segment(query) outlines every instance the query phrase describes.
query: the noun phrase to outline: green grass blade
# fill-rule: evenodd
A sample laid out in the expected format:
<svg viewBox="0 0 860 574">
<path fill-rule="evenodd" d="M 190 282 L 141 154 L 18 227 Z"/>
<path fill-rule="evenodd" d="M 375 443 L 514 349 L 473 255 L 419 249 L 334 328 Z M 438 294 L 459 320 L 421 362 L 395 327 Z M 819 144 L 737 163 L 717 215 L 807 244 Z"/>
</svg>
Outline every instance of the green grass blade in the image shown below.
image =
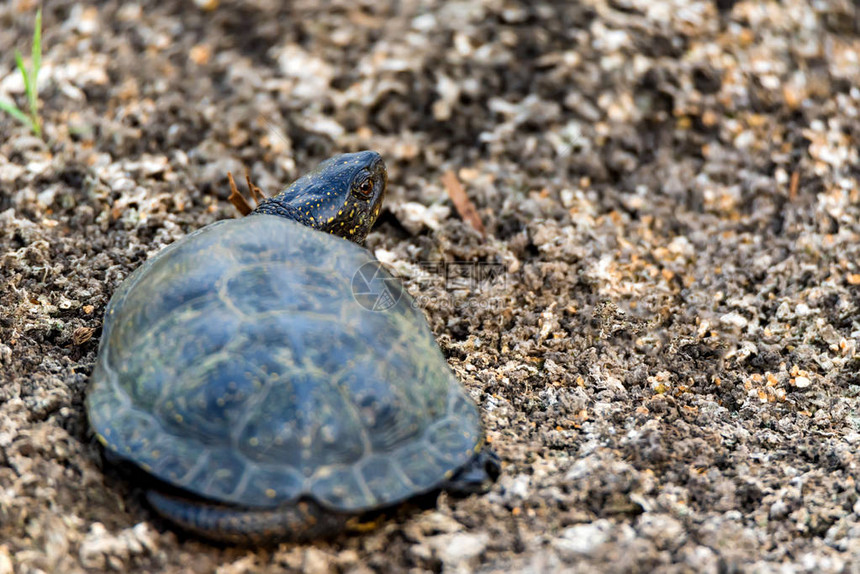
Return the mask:
<svg viewBox="0 0 860 574">
<path fill-rule="evenodd" d="M 36 131 L 31 119 L 13 103 L 5 100 L 0 100 L 0 109 L 30 128 L 31 130 Z"/>
<path fill-rule="evenodd" d="M 31 54 L 30 85 L 31 90 L 28 93 L 28 99 L 31 122 L 36 135 L 41 136 L 41 129 L 38 112 L 38 87 L 37 82 L 40 69 L 42 52 L 41 41 L 42 16 L 41 9 L 38 9 L 36 16 L 34 28 L 33 42 Z"/>
<path fill-rule="evenodd" d="M 31 55 L 31 67 L 29 72 L 24 63 L 23 58 L 19 50 L 15 50 L 15 59 L 16 65 L 22 76 L 28 104 L 29 114 L 22 112 L 14 103 L 6 101 L 0 101 L 0 109 L 26 125 L 38 136 L 41 137 L 41 128 L 38 110 L 39 105 L 37 81 L 41 65 L 42 48 L 41 43 L 41 34 L 42 20 L 41 8 L 36 14 Z"/>
<path fill-rule="evenodd" d="M 15 58 L 16 64 L 18 68 L 21 73 L 24 83 L 25 91 L 29 100 L 29 95 L 31 91 L 30 82 L 30 77 L 24 64 L 22 56 L 19 50 L 15 49 Z"/>
</svg>

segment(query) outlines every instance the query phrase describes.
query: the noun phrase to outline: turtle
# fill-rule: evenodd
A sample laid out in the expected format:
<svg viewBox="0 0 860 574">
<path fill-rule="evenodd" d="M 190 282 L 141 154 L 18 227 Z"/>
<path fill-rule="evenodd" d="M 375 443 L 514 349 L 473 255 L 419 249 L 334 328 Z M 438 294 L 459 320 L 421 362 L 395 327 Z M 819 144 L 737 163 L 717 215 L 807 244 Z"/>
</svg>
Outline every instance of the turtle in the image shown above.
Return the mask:
<svg viewBox="0 0 860 574">
<path fill-rule="evenodd" d="M 362 245 L 379 213 L 387 185 L 388 173 L 379 153 L 365 151 L 333 156 L 271 198 L 264 198 L 248 216 L 214 222 L 167 246 L 128 276 L 114 293 L 106 309 L 101 340 L 85 398 L 89 422 L 109 461 L 119 461 L 146 479 L 145 500 L 159 515 L 188 532 L 216 541 L 240 544 L 330 537 L 365 523 L 362 519 L 440 489 L 463 495 L 486 492 L 500 473 L 499 457 L 487 446 L 478 408 L 448 365 L 421 310 L 401 284 Z"/>
</svg>

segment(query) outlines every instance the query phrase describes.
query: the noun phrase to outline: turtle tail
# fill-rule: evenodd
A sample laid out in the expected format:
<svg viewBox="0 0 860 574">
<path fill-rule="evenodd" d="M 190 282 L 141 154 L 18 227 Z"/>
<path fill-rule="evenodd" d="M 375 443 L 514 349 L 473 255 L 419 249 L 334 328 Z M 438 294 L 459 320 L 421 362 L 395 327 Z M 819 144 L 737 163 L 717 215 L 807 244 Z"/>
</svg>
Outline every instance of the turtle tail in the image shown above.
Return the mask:
<svg viewBox="0 0 860 574">
<path fill-rule="evenodd" d="M 329 511 L 310 501 L 301 500 L 293 504 L 269 509 L 243 508 L 204 502 L 152 490 L 146 492 L 147 501 L 158 513 L 188 531 L 211 540 L 235 544 L 264 544 L 287 540 L 298 541 L 329 537 L 346 529 L 350 516 Z"/>
</svg>

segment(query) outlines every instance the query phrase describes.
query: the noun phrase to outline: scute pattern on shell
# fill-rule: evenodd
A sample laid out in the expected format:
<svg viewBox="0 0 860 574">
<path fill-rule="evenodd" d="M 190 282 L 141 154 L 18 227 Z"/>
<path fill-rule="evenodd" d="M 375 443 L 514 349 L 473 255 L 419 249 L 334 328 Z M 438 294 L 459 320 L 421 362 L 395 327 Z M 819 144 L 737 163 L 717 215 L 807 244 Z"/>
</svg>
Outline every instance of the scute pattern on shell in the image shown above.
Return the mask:
<svg viewBox="0 0 860 574">
<path fill-rule="evenodd" d="M 367 263 L 378 265 L 367 251 L 347 241 L 272 215 L 257 215 L 210 225 L 174 244 L 136 271 L 114 296 L 107 312 L 102 342 L 106 349 L 95 369 L 88 398 L 91 423 L 106 447 L 169 483 L 208 499 L 249 507 L 274 507 L 307 495 L 337 511 L 359 511 L 392 504 L 436 486 L 473 456 L 483 439 L 477 409 L 447 365 L 423 317 L 407 293 L 400 293 L 396 305 L 386 310 L 369 311 L 355 300 L 350 285 L 356 270 Z"/>
</svg>

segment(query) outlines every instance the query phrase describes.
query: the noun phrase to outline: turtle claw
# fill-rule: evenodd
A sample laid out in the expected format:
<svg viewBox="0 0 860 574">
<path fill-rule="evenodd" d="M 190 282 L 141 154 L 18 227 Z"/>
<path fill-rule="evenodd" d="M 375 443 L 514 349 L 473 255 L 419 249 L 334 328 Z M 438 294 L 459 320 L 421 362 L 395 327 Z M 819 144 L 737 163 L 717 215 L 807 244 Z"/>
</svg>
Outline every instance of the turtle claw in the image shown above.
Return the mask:
<svg viewBox="0 0 860 574">
<path fill-rule="evenodd" d="M 247 200 L 238 190 L 231 172 L 228 172 L 227 176 L 230 184 L 231 193 L 228 199 L 241 214 L 242 216 L 246 216 L 253 210 Z"/>
<path fill-rule="evenodd" d="M 228 172 L 227 176 L 229 181 L 231 192 L 228 199 L 244 217 L 254 210 L 244 195 L 239 192 L 231 172 Z M 246 181 L 251 197 L 257 206 L 262 201 L 267 198 L 260 188 L 252 183 L 249 173 L 246 168 L 245 175 Z"/>
<path fill-rule="evenodd" d="M 245 174 L 246 178 L 246 182 L 248 186 L 250 192 L 253 199 L 257 205 L 263 200 L 267 198 L 266 196 L 259 187 L 252 183 L 249 172 L 246 168 Z"/>
</svg>

